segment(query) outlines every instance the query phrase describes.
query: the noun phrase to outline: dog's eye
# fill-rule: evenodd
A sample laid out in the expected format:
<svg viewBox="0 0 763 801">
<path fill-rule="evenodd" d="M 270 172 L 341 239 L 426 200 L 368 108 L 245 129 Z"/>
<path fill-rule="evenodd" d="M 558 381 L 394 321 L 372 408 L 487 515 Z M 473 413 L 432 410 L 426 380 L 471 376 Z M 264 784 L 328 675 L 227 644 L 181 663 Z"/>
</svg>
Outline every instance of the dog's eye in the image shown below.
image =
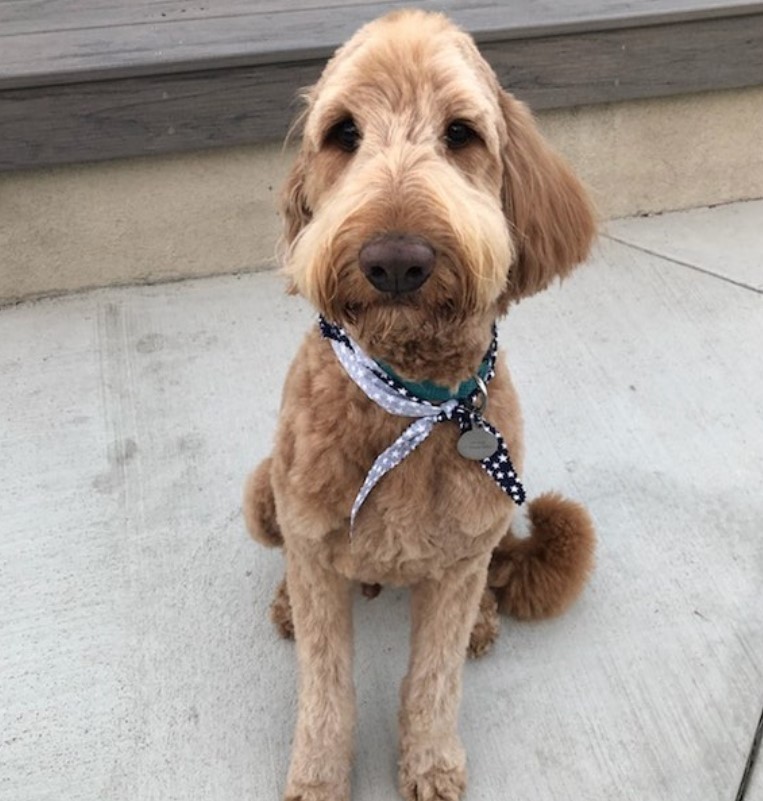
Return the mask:
<svg viewBox="0 0 763 801">
<path fill-rule="evenodd" d="M 359 145 L 361 139 L 361 135 L 359 129 L 351 117 L 342 120 L 334 125 L 329 131 L 325 141 L 328 143 L 334 143 L 343 150 L 350 153 L 356 151 Z"/>
<path fill-rule="evenodd" d="M 467 123 L 460 121 L 454 121 L 447 126 L 445 137 L 446 144 L 449 149 L 461 149 L 479 138 L 477 134 Z"/>
</svg>

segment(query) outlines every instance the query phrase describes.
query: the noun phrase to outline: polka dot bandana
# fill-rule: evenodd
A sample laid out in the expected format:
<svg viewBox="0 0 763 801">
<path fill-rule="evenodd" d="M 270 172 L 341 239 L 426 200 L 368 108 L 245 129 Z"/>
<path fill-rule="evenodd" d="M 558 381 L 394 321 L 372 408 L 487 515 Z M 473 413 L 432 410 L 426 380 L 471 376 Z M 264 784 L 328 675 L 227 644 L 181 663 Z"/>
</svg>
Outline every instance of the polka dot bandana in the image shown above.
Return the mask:
<svg viewBox="0 0 763 801">
<path fill-rule="evenodd" d="M 319 323 L 322 336 L 329 340 L 338 360 L 351 379 L 369 398 L 390 414 L 415 419 L 396 440 L 377 457 L 354 501 L 350 516 L 350 532 L 352 533 L 356 517 L 362 505 L 374 487 L 383 476 L 399 464 L 414 450 L 425 441 L 436 424 L 446 421 L 456 421 L 462 434 L 476 428 L 489 432 L 495 440 L 496 446 L 494 453 L 478 461 L 487 474 L 518 506 L 525 501 L 525 492 L 513 466 L 504 440 L 500 433 L 484 419 L 479 411 L 481 390 L 478 388 L 465 397 L 453 397 L 441 403 L 434 403 L 419 397 L 367 355 L 340 326 L 330 323 L 320 316 Z M 494 377 L 497 348 L 496 329 L 486 359 L 488 367 L 484 380 L 485 385 Z"/>
</svg>

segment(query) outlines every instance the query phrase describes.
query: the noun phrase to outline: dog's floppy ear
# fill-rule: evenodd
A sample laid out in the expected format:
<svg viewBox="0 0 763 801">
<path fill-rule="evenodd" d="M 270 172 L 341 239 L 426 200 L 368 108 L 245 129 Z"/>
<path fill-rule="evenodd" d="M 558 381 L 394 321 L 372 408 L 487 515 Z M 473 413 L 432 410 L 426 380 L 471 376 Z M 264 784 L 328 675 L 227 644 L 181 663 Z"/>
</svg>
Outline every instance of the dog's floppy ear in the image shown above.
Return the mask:
<svg viewBox="0 0 763 801">
<path fill-rule="evenodd" d="M 556 277 L 564 277 L 577 264 L 586 258 L 595 234 L 596 223 L 593 207 L 585 189 L 566 163 L 543 139 L 528 108 L 503 90 L 499 90 L 499 99 L 509 137 L 503 148 L 503 204 L 517 244 L 517 256 L 511 268 L 506 290 L 501 298 L 501 305 L 505 311 L 511 301 L 534 294 L 544 288 Z"/>
<path fill-rule="evenodd" d="M 312 218 L 312 213 L 307 203 L 304 188 L 304 183 L 306 175 L 306 158 L 302 148 L 297 155 L 287 177 L 281 193 L 279 210 L 281 214 L 283 223 L 281 239 L 279 243 L 278 252 L 282 261 L 286 258 L 290 248 L 299 234 Z M 287 293 L 292 295 L 299 294 L 296 285 L 290 278 L 287 288 Z"/>
<path fill-rule="evenodd" d="M 287 247 L 291 245 L 299 233 L 310 221 L 312 214 L 307 204 L 304 191 L 304 184 L 306 173 L 306 159 L 304 153 L 300 150 L 291 168 L 281 193 L 280 210 L 283 220 L 283 235 L 284 243 Z"/>
</svg>

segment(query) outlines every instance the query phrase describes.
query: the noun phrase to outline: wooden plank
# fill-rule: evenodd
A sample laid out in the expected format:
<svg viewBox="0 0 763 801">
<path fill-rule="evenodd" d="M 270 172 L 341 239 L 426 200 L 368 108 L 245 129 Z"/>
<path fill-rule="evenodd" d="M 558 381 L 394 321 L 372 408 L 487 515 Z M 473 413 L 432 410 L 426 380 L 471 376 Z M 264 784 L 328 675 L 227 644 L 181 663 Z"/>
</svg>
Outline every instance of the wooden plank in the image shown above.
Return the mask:
<svg viewBox="0 0 763 801">
<path fill-rule="evenodd" d="M 389 8 L 406 3 L 374 0 L 245 0 L 220 0 L 204 5 L 193 5 L 183 0 L 134 0 L 128 4 L 107 0 L 37 0 L 33 4 L 26 0 L 0 0 L 0 36 L 127 25 L 154 24 L 168 26 L 175 22 L 204 21 L 214 18 L 244 18 L 276 13 L 299 13 L 304 10 L 374 7 L 383 5 Z M 507 16 L 505 4 L 497 0 L 488 1 L 472 0 L 457 2 L 423 0 L 418 6 L 433 9 L 482 15 L 487 23 L 526 29 L 532 25 L 554 26 L 587 25 L 595 19 L 602 27 L 621 26 L 625 19 L 636 25 L 670 21 L 671 17 L 685 19 L 750 12 L 752 4 L 747 0 L 607 0 L 567 0 L 563 4 L 540 0 L 515 0 Z"/>
<path fill-rule="evenodd" d="M 15 3 L 8 7 L 8 21 L 0 5 L 0 88 L 24 87 L 151 74 L 305 60 L 326 56 L 361 24 L 390 10 L 408 5 L 408 1 L 341 3 L 341 13 L 328 13 L 324 7 L 287 7 L 275 12 L 270 4 L 247 6 L 240 0 L 229 0 L 212 14 L 198 11 L 193 19 L 183 12 L 192 10 L 180 2 L 125 4 L 118 6 L 70 2 L 68 15 L 51 6 L 52 20 L 47 19 L 48 4 L 44 4 L 35 16 L 23 18 L 23 9 Z M 445 11 L 481 41 L 504 40 L 670 23 L 679 19 L 716 18 L 763 12 L 763 2 L 739 2 L 735 0 L 604 0 L 577 0 L 563 4 L 525 0 L 512 6 L 509 14 L 504 3 L 458 2 L 454 0 L 424 1 L 421 7 Z"/>
<path fill-rule="evenodd" d="M 130 4 L 103 0 L 12 0 L 0 0 L 0 37 L 40 32 L 151 24 L 168 27 L 177 22 L 206 21 L 218 18 L 256 18 L 272 14 L 288 14 L 298 16 L 301 12 L 318 9 L 350 9 L 352 15 L 364 7 L 375 10 L 381 7 L 391 8 L 411 5 L 403 0 L 286 0 L 217 0 L 206 5 L 192 5 L 182 0 L 134 0 Z M 463 14 L 476 23 L 481 18 L 489 28 L 526 30 L 537 28 L 566 30 L 577 25 L 588 27 L 593 24 L 602 29 L 627 25 L 635 26 L 681 20 L 752 13 L 761 4 L 752 0 L 567 0 L 562 4 L 541 0 L 514 0 L 508 15 L 505 4 L 497 0 L 461 0 L 423 0 L 417 6 L 450 14 Z M 342 20 L 337 20 L 338 31 Z"/>
<path fill-rule="evenodd" d="M 373 3 L 379 0 L 303 0 L 287 2 L 276 0 L 215 0 L 204 5 L 187 3 L 182 0 L 135 0 L 129 3 L 116 3 L 111 0 L 40 0 L 32 4 L 28 0 L 0 0 L 0 36 L 21 35 L 32 33 L 100 28 L 129 25 L 159 25 L 167 27 L 176 22 L 206 21 L 217 18 L 255 18 L 261 15 L 322 8 L 327 10 Z"/>
<path fill-rule="evenodd" d="M 317 60 L 154 76 L 0 92 L 0 169 L 8 169 L 247 143 L 283 137 L 296 109 L 291 101 L 299 88 L 314 81 L 325 62 Z M 763 14 L 660 26 L 485 44 L 481 48 L 505 85 L 538 110 L 715 89 L 727 89 L 759 84 L 763 78 Z"/>
<path fill-rule="evenodd" d="M 496 71 L 502 83 L 537 109 L 542 109 L 674 95 L 709 90 L 729 89 L 763 84 L 763 14 L 750 16 L 649 27 L 536 39 L 516 42 L 485 44 L 481 49 Z"/>
<path fill-rule="evenodd" d="M 295 97 L 297 88 L 314 82 L 323 67 L 324 61 L 309 62 L 158 76 L 0 92 L 0 170 L 70 162 L 93 161 L 142 154 L 155 154 L 283 138 L 296 111 Z"/>
</svg>

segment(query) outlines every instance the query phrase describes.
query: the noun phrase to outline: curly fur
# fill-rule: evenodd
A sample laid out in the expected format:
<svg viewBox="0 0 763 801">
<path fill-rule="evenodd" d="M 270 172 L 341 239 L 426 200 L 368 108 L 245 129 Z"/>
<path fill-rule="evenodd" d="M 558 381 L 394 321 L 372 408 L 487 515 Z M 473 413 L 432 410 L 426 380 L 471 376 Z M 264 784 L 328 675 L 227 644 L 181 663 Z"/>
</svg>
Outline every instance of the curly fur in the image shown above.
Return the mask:
<svg viewBox="0 0 763 801">
<path fill-rule="evenodd" d="M 514 302 L 541 290 L 585 258 L 596 230 L 591 205 L 577 178 L 541 137 L 527 108 L 503 90 L 471 39 L 440 14 L 404 10 L 366 25 L 331 59 L 318 83 L 306 92 L 301 144 L 282 195 L 284 269 L 292 288 L 332 320 L 342 324 L 372 357 L 388 362 L 402 377 L 454 386 L 473 375 L 490 341 L 492 323 Z M 438 424 L 429 438 L 376 486 L 357 517 L 353 540 L 348 537 L 349 510 L 372 462 L 411 422 L 383 412 L 348 379 L 328 344 L 311 330 L 288 373 L 273 453 L 248 479 L 244 501 L 245 520 L 253 536 L 267 546 L 284 546 L 286 573 L 270 612 L 282 636 L 296 638 L 300 677 L 298 717 L 285 798 L 294 801 L 347 801 L 356 702 L 352 680 L 352 595 L 357 583 L 373 596 L 379 584 L 411 586 L 411 659 L 401 692 L 399 789 L 408 801 L 459 799 L 466 784 L 466 762 L 456 726 L 464 658 L 484 654 L 498 636 L 498 610 L 524 619 L 560 613 L 579 593 L 592 564 L 593 528 L 583 508 L 556 495 L 542 496 L 530 505 L 532 532 L 528 540 L 515 539 L 510 529 L 514 506 L 477 465 L 457 455 L 455 425 Z M 413 294 L 392 297 L 376 290 L 359 270 L 359 252 L 366 241 L 383 233 L 410 234 L 427 240 L 436 256 L 431 278 Z M 522 420 L 517 397 L 501 353 L 490 389 L 489 420 L 503 433 L 517 469 L 523 466 Z M 340 148 L 330 133 L 339 121 L 352 117 L 362 137 L 356 150 Z M 461 149 L 447 147 L 445 133 L 451 122 L 466 120 L 477 134 Z"/>
<path fill-rule="evenodd" d="M 547 493 L 533 500 L 528 507 L 531 526 L 530 535 L 525 539 L 518 539 L 510 530 L 501 540 L 493 552 L 488 575 L 488 585 L 494 591 L 500 612 L 524 620 L 552 617 L 563 613 L 579 595 L 593 567 L 595 536 L 592 520 L 584 507 L 555 493 Z"/>
</svg>

